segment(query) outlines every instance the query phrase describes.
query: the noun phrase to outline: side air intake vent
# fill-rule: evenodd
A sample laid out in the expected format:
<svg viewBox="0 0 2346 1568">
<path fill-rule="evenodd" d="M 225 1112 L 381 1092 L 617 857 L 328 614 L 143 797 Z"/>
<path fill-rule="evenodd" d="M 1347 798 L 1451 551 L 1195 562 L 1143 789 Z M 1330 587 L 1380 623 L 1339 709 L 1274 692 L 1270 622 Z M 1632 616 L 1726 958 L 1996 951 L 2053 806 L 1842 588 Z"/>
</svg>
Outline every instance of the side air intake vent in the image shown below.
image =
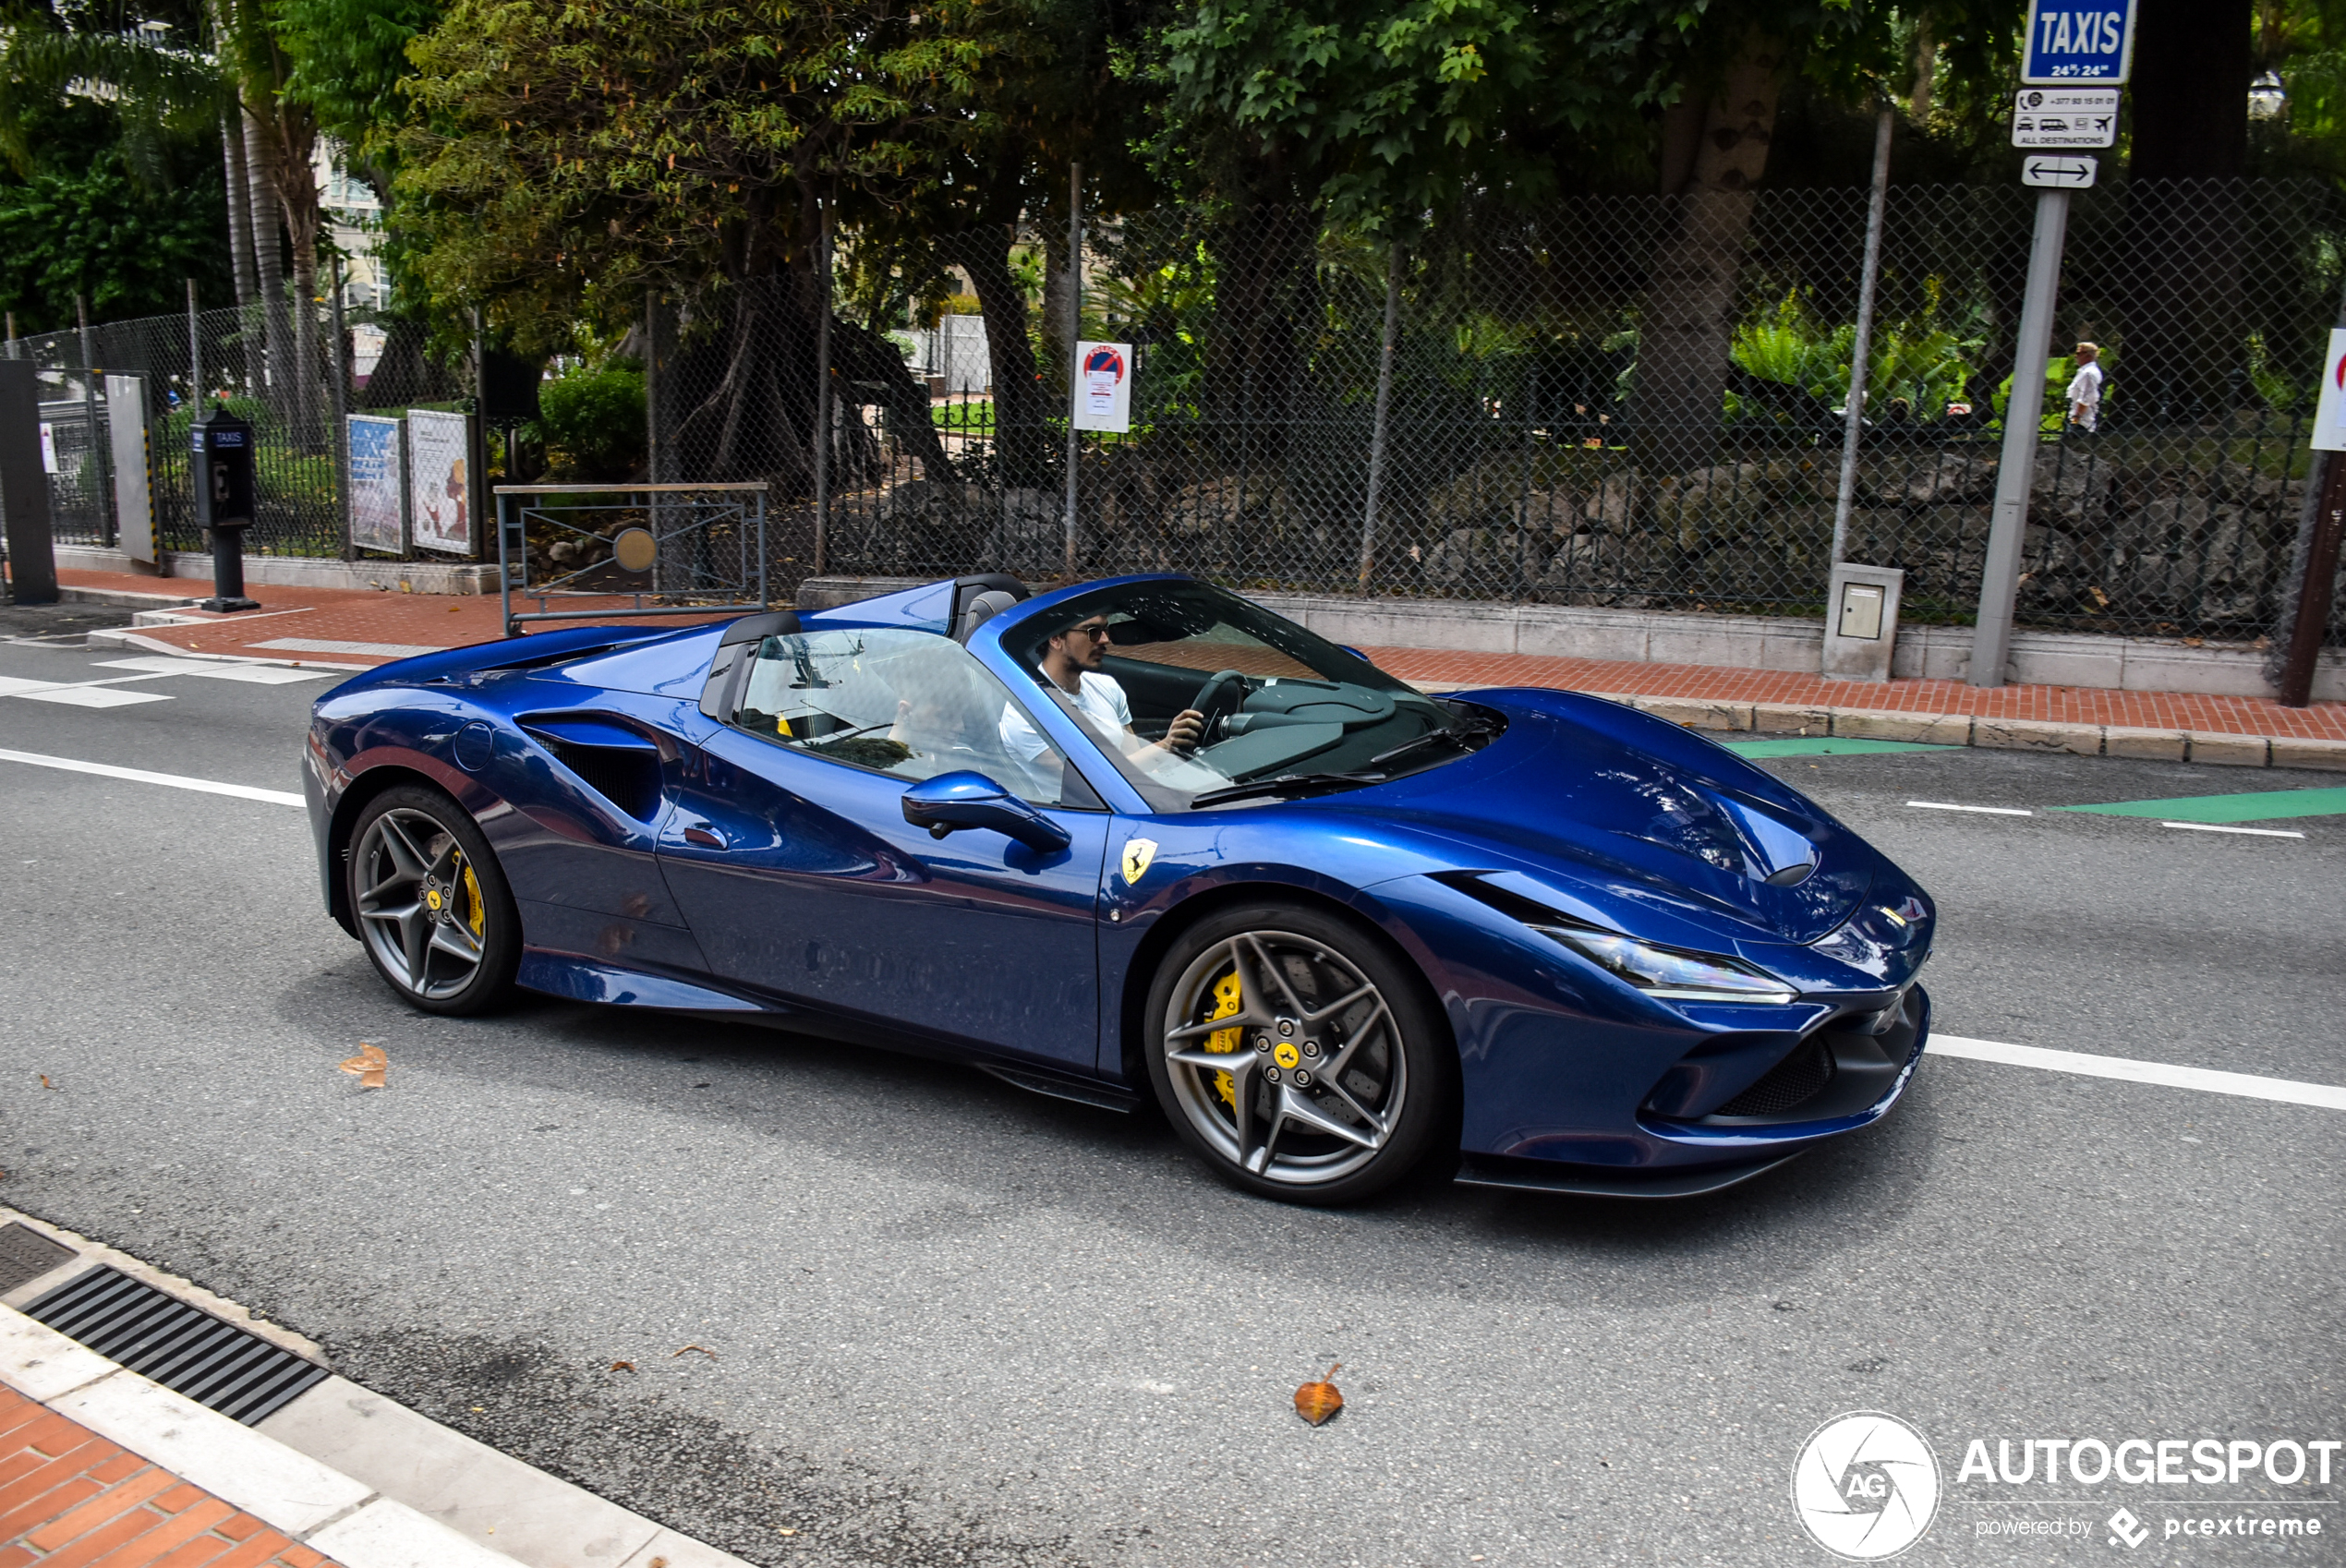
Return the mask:
<svg viewBox="0 0 2346 1568">
<path fill-rule="evenodd" d="M 79 1275 L 26 1306 L 25 1314 L 162 1385 L 249 1426 L 257 1423 L 330 1375 L 325 1369 L 106 1266 Z"/>
<path fill-rule="evenodd" d="M 587 785 L 634 819 L 649 822 L 658 810 L 661 782 L 659 754 L 647 749 L 606 747 L 547 739 L 549 749 Z"/>
</svg>

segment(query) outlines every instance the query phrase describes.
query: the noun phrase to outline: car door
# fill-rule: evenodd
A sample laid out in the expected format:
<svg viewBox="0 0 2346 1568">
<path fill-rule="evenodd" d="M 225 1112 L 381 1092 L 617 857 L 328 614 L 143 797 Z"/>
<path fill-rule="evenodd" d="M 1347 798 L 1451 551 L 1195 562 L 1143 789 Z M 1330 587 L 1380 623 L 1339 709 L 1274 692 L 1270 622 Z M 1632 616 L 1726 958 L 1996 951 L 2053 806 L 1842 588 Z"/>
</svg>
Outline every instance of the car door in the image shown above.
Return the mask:
<svg viewBox="0 0 2346 1568">
<path fill-rule="evenodd" d="M 1095 1067 L 1099 1031 L 1095 912 L 1109 823 L 1106 811 L 1066 807 L 1050 769 L 1004 752 L 998 731 L 1008 694 L 961 646 L 930 632 L 867 629 L 768 637 L 756 654 L 734 712 L 705 739 L 659 833 L 658 853 L 669 885 L 717 975 L 847 1019 L 865 1019 L 1087 1072 Z M 965 768 L 986 773 L 1041 809 L 1070 835 L 1067 848 L 1043 853 L 987 829 L 962 829 L 941 840 L 902 820 L 901 795 L 916 778 Z"/>
</svg>

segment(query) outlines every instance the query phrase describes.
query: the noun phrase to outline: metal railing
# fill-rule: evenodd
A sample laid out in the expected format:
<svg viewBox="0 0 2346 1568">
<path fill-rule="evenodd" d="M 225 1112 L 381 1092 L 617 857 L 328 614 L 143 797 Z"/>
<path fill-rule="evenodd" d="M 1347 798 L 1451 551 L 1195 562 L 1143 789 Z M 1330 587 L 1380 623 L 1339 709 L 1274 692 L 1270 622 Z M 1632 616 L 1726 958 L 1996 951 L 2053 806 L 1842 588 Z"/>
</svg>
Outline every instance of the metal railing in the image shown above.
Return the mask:
<svg viewBox="0 0 2346 1568">
<path fill-rule="evenodd" d="M 502 618 L 508 636 L 528 622 L 594 618 L 697 615 L 763 610 L 770 606 L 767 556 L 767 492 L 763 482 L 622 486 L 574 484 L 495 487 Z M 516 598 L 539 606 L 536 612 L 515 612 Z M 570 608 L 550 609 L 559 600 Z"/>
</svg>

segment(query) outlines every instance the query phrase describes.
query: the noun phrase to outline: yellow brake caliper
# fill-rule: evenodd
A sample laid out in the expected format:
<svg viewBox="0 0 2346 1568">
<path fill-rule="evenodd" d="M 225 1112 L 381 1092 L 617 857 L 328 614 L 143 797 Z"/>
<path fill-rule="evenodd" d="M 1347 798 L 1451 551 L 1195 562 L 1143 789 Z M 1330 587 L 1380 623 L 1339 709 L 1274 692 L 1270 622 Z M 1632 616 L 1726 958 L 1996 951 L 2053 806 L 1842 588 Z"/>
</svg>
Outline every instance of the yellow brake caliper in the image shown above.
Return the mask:
<svg viewBox="0 0 2346 1568">
<path fill-rule="evenodd" d="M 1236 969 L 1217 982 L 1215 988 L 1215 1007 L 1208 1021 L 1233 1016 L 1242 1009 L 1242 986 Z M 1206 1050 L 1216 1055 L 1236 1052 L 1241 1043 L 1242 1028 L 1233 1027 L 1214 1032 L 1206 1040 Z M 1233 1076 L 1226 1071 L 1214 1074 L 1214 1088 L 1226 1103 L 1235 1109 L 1235 1089 Z"/>
<path fill-rule="evenodd" d="M 483 938 L 485 932 L 485 911 L 480 887 L 468 861 L 463 863 L 462 872 L 463 885 L 466 899 L 466 915 L 468 926 L 478 940 Z"/>
</svg>

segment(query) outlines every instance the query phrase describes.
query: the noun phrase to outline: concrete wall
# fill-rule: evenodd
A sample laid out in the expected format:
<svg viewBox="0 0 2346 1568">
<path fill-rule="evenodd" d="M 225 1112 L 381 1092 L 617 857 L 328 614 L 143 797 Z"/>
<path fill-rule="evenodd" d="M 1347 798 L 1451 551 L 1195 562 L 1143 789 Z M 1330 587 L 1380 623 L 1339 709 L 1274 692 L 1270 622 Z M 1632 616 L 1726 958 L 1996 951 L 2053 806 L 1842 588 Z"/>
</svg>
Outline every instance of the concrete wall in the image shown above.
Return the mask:
<svg viewBox="0 0 2346 1568">
<path fill-rule="evenodd" d="M 1821 666 L 1822 622 L 1808 620 L 1670 613 L 1490 602 L 1371 598 L 1263 593 L 1251 597 L 1342 645 L 1727 667 L 1816 675 Z M 2014 635 L 2009 679 L 2021 683 L 2256 697 L 2272 695 L 2262 676 L 2263 652 L 2243 645 L 2189 646 L 2179 641 L 2022 630 Z M 1965 680 L 1968 674 L 1973 633 L 1969 627 L 1914 626 L 1902 629 L 1893 662 L 1895 677 Z M 811 579 L 799 592 L 800 608 L 816 609 L 914 585 L 913 579 Z M 2314 683 L 2316 701 L 2346 701 L 2346 656 L 2327 652 Z"/>
</svg>

